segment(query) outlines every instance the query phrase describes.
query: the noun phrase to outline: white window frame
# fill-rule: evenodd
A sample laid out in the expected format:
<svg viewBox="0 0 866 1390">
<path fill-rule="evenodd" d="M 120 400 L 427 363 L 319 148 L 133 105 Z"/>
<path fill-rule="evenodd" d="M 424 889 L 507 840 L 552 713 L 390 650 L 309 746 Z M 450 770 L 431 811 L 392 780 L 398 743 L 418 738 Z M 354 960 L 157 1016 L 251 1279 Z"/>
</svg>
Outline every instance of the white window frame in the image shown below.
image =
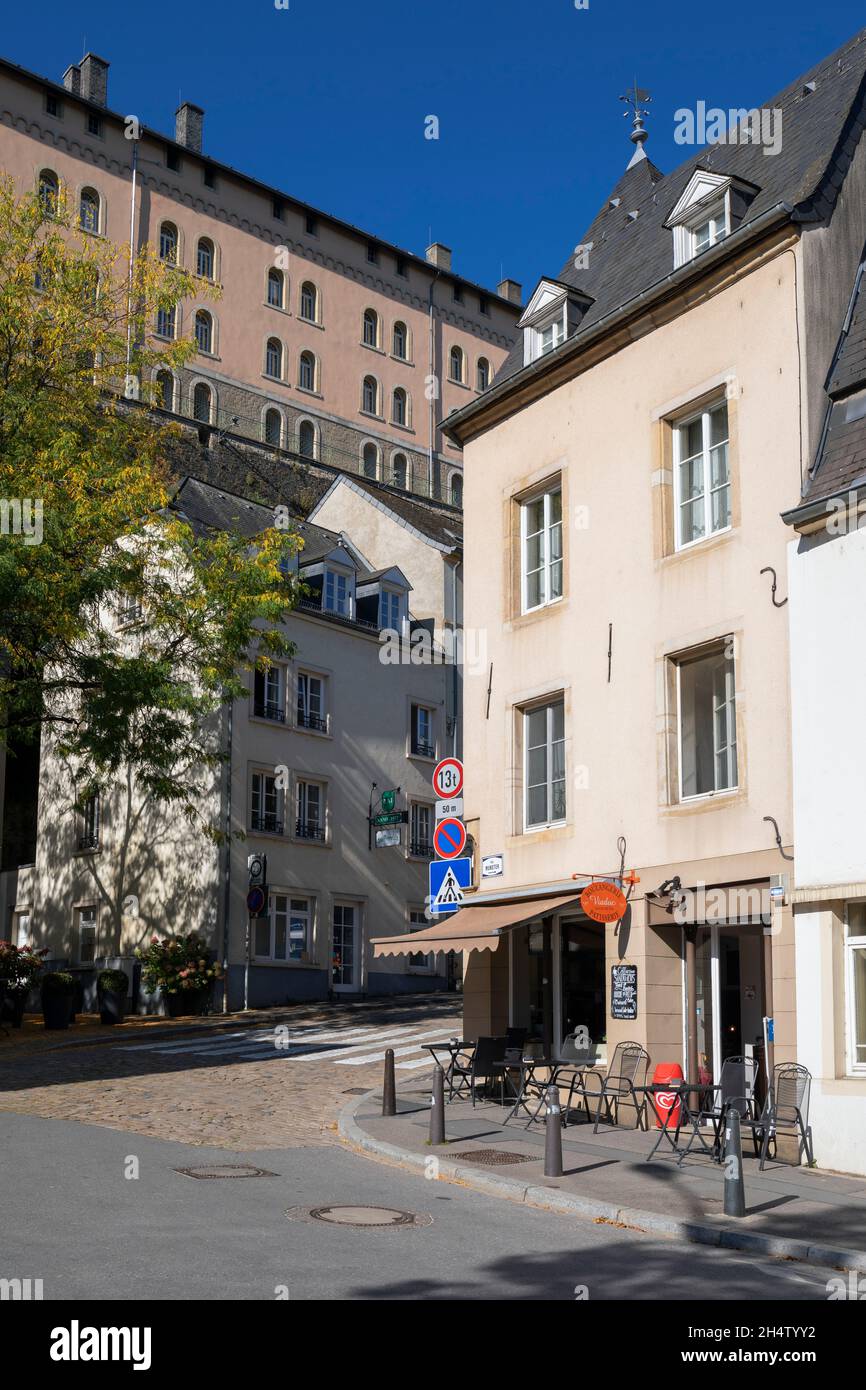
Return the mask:
<svg viewBox="0 0 866 1390">
<path fill-rule="evenodd" d="M 327 700 L 327 677 L 319 672 L 301 669 L 296 674 L 294 710 L 294 726 L 304 732 L 324 733 L 329 731 L 329 714 Z M 303 707 L 302 713 L 308 718 L 312 716 L 310 682 L 319 682 L 320 693 L 318 717 L 323 721 L 325 727 L 321 730 L 309 727 L 299 720 L 299 706 Z"/>
<path fill-rule="evenodd" d="M 410 704 L 410 756 L 434 760 L 436 753 L 435 712 L 434 707 L 425 705 L 422 701 L 413 700 Z M 415 736 L 419 734 L 420 716 L 422 712 L 428 716 L 429 722 L 429 740 L 426 740 L 428 746 L 434 750 L 431 754 L 415 751 L 415 744 L 421 745 L 422 739 Z"/>
<path fill-rule="evenodd" d="M 380 630 L 396 631 L 398 635 L 402 634 L 404 617 L 405 595 L 402 591 L 381 583 L 379 591 L 378 614 L 378 622 Z M 391 621 L 396 601 L 396 622 Z M 384 616 L 388 621 L 383 621 Z"/>
<path fill-rule="evenodd" d="M 294 838 L 305 844 L 325 844 L 328 838 L 327 825 L 327 783 L 319 778 L 305 774 L 295 778 L 293 805 L 292 833 Z M 298 823 L 314 826 L 321 831 L 321 836 L 310 836 L 299 834 Z M 314 819 L 310 817 L 310 789 L 317 791 L 317 814 Z"/>
<path fill-rule="evenodd" d="M 564 593 L 565 558 L 564 551 L 564 531 L 562 515 L 562 486 L 558 483 L 520 500 L 520 567 L 521 589 L 521 612 L 525 614 L 538 611 L 561 601 Z M 540 603 L 530 606 L 527 599 L 529 574 L 527 563 L 528 524 L 529 508 L 541 499 L 544 503 L 544 523 L 542 533 L 544 540 L 544 550 L 541 568 L 544 578 L 544 597 Z M 552 568 L 555 563 L 561 565 L 561 593 L 550 598 Z M 552 560 L 550 538 L 555 526 L 560 528 L 561 553 L 558 559 Z M 555 495 L 560 497 L 560 521 L 551 524 L 552 499 Z"/>
<path fill-rule="evenodd" d="M 704 208 L 681 227 L 682 237 L 679 243 L 680 258 L 676 258 L 676 264 L 683 264 L 694 259 L 720 242 L 730 234 L 730 202 L 726 192 L 723 197 Z M 706 244 L 699 249 L 697 243 L 698 232 L 708 225 L 710 229 L 709 239 Z M 721 230 L 715 225 L 721 222 Z"/>
<path fill-rule="evenodd" d="M 565 726 L 565 703 L 563 697 L 557 697 L 522 709 L 523 727 L 523 833 L 532 833 L 567 824 L 568 803 L 567 786 L 567 765 L 563 779 L 565 791 L 565 815 L 555 820 L 550 818 L 553 802 L 552 753 L 554 741 L 552 736 L 553 712 L 556 707 L 563 706 L 563 753 L 565 758 L 566 737 Z M 529 818 L 529 794 L 530 790 L 529 775 L 529 721 L 531 715 L 536 714 L 543 709 L 546 714 L 545 745 L 546 765 L 546 810 L 549 817 L 543 821 L 531 822 Z"/>
<path fill-rule="evenodd" d="M 435 952 L 419 952 L 410 953 L 408 957 L 407 972 L 413 974 L 432 975 L 436 973 L 436 965 Z M 407 925 L 409 934 L 423 930 L 431 924 L 427 920 L 423 907 L 410 907 L 407 912 Z"/>
<path fill-rule="evenodd" d="M 322 611 L 329 612 L 351 619 L 354 617 L 355 601 L 353 575 L 347 570 L 334 566 L 326 566 L 323 573 L 322 596 Z M 328 597 L 329 580 L 332 581 L 332 590 L 334 602 L 329 602 Z M 343 597 L 341 586 L 345 586 L 345 607 L 340 607 Z"/>
<path fill-rule="evenodd" d="M 271 722 L 285 722 L 286 712 L 287 669 L 277 663 L 262 671 L 254 673 L 253 686 L 253 717 Z M 276 719 L 269 714 L 257 714 L 255 693 L 256 675 L 260 675 L 263 683 L 263 695 L 262 704 L 266 707 L 273 706 L 282 713 L 282 720 Z"/>
<path fill-rule="evenodd" d="M 254 961 L 266 961 L 278 965 L 290 965 L 299 961 L 309 961 L 312 956 L 313 929 L 315 910 L 314 899 L 309 895 L 281 887 L 270 887 L 267 919 L 257 919 L 253 926 L 252 941 L 252 957 Z M 285 898 L 286 934 L 286 957 L 278 957 L 275 953 L 278 912 L 277 898 Z M 291 951 L 292 940 L 291 925 L 293 917 L 305 919 L 304 950 L 298 955 L 293 957 Z M 264 921 L 267 920 L 269 931 L 269 948 L 267 954 L 257 951 L 257 933 Z M 294 910 L 292 906 L 294 902 L 307 904 L 305 908 Z"/>
<path fill-rule="evenodd" d="M 710 417 L 719 410 L 728 406 L 726 400 L 715 400 L 702 409 L 675 421 L 673 427 L 674 544 L 677 552 L 689 549 L 731 531 L 733 523 L 730 518 L 726 526 L 711 530 L 713 495 L 724 488 L 728 489 L 728 516 L 732 515 L 731 498 L 730 439 L 730 419 L 728 415 L 725 444 L 726 454 L 726 482 L 715 489 L 711 485 L 710 455 L 714 446 L 710 445 Z M 705 530 L 703 535 L 683 542 L 681 518 L 684 502 L 681 491 L 682 441 L 686 430 L 697 420 L 701 420 L 702 447 L 701 454 Z"/>
<path fill-rule="evenodd" d="M 678 801 L 686 804 L 735 793 L 739 788 L 740 775 L 738 737 L 731 743 L 731 709 L 733 709 L 733 723 L 736 732 L 736 662 L 732 657 L 730 671 L 731 691 L 722 703 L 726 711 L 725 719 L 728 741 L 724 746 L 727 756 L 728 769 L 730 773 L 731 752 L 733 748 L 736 767 L 736 776 L 733 784 L 722 787 L 715 786 L 713 790 L 686 794 L 683 790 L 683 725 L 681 680 L 683 667 L 703 659 L 709 659 L 725 651 L 721 647 L 691 656 L 684 652 L 675 660 L 677 713 L 676 726 L 678 781 Z M 716 781 L 717 757 L 722 750 L 717 742 L 716 714 L 718 707 L 714 698 L 711 712 L 712 726 L 714 783 Z"/>
<path fill-rule="evenodd" d="M 75 907 L 76 927 L 76 947 L 77 965 L 93 965 L 97 959 L 98 939 L 98 906 L 94 904 L 86 904 Z M 86 927 L 87 933 L 92 933 L 93 953 L 91 957 L 85 957 L 83 950 L 85 924 L 84 920 L 85 914 L 92 914 L 92 920 L 87 922 Z"/>
<path fill-rule="evenodd" d="M 845 1022 L 847 1075 L 862 1076 L 866 1073 L 866 1056 L 862 1062 L 857 1060 L 855 1026 L 856 1022 L 854 957 L 856 952 L 862 951 L 866 955 L 866 934 L 857 936 L 849 936 L 849 909 L 852 904 L 863 900 L 852 900 L 846 903 L 844 915 L 844 955 L 846 1018 Z M 862 1041 L 866 1044 L 866 1036 Z"/>
<path fill-rule="evenodd" d="M 423 801 L 412 801 L 410 805 L 409 834 L 409 842 L 407 848 L 409 856 L 415 858 L 432 858 L 434 854 L 433 839 L 435 828 L 435 807 L 432 803 Z M 428 825 L 428 837 L 426 843 L 429 853 L 425 850 L 413 850 L 412 845 L 422 843 L 419 823 L 421 819 L 422 813 L 426 813 L 426 818 Z"/>
<path fill-rule="evenodd" d="M 277 778 L 274 772 L 265 768 L 252 768 L 250 775 L 249 808 L 249 818 L 250 834 L 259 835 L 271 835 L 280 838 L 285 835 L 286 827 L 285 820 L 286 802 L 285 789 L 276 785 Z M 258 817 L 264 823 L 269 815 L 273 815 L 274 823 L 283 825 L 282 831 L 276 829 L 270 830 L 254 826 L 256 799 L 259 805 Z M 267 810 L 268 800 L 273 797 L 274 812 Z M 274 783 L 269 791 L 267 782 Z M 257 796 L 256 789 L 257 778 L 259 782 Z"/>
</svg>

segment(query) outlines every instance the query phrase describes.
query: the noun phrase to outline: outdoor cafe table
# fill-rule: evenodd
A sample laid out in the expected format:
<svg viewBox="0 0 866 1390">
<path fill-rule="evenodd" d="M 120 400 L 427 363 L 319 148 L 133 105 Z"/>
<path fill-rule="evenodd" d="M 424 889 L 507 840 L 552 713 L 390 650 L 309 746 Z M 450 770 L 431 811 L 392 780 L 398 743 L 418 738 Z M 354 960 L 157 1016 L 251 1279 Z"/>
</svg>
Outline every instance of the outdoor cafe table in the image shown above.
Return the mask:
<svg viewBox="0 0 866 1390">
<path fill-rule="evenodd" d="M 448 1096 L 449 1102 L 454 1093 L 453 1078 L 454 1069 L 458 1055 L 462 1052 L 473 1050 L 476 1044 L 472 1041 L 453 1038 L 430 1045 L 424 1045 L 424 1049 L 430 1053 L 435 1065 L 440 1066 L 441 1062 L 437 1056 L 437 1052 L 448 1051 L 449 1059 L 445 1072 L 445 1082 L 448 1087 Z"/>
<path fill-rule="evenodd" d="M 660 1125 L 660 1132 L 646 1160 L 650 1161 L 666 1137 L 680 1163 L 692 1146 L 692 1141 L 696 1136 L 702 1149 L 715 1157 L 719 1148 L 722 1119 L 713 1118 L 714 1134 L 714 1145 L 708 1145 L 700 1129 L 704 1096 L 716 1090 L 713 1083 L 698 1083 L 678 1079 L 672 1081 L 658 1082 L 634 1087 L 635 1094 L 643 1094 Z M 661 1113 L 657 1101 L 662 1095 L 675 1096 L 680 1103 L 680 1115 L 675 1127 L 670 1122 L 673 1106 Z M 687 1150 L 681 1153 L 678 1148 L 680 1131 L 686 1127 L 690 1127 L 690 1138 Z M 697 1096 L 696 1100 L 690 1104 L 691 1096 Z"/>
<path fill-rule="evenodd" d="M 537 1112 L 530 1111 L 527 1095 L 529 1090 L 536 1099 L 547 1087 L 550 1080 L 541 1081 L 535 1074 L 541 1070 L 552 1070 L 557 1065 L 552 1058 L 524 1056 L 513 1061 L 504 1059 L 495 1062 L 496 1070 L 502 1069 L 507 1077 L 510 1072 L 520 1071 L 520 1081 L 516 1089 L 514 1105 L 502 1123 L 507 1124 L 518 1112 L 521 1108 L 525 1110 L 531 1121 Z"/>
</svg>

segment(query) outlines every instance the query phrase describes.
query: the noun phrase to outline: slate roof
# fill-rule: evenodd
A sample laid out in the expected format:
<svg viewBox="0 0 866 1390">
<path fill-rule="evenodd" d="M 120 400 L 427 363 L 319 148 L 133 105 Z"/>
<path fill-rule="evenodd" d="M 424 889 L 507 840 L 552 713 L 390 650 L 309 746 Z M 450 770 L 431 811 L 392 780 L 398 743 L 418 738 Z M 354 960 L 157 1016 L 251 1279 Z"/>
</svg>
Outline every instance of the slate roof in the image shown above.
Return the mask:
<svg viewBox="0 0 866 1390">
<path fill-rule="evenodd" d="M 463 536 L 463 519 L 461 511 L 446 504 L 432 504 L 425 499 L 399 489 L 380 484 L 364 477 L 340 472 L 336 477 L 345 481 L 359 491 L 367 493 L 374 503 L 391 512 L 423 535 L 427 536 L 449 550 L 461 549 Z"/>
<path fill-rule="evenodd" d="M 866 259 L 858 269 L 852 296 L 828 376 L 827 387 L 827 410 L 822 436 L 814 463 L 805 481 L 801 503 L 783 515 L 786 521 L 793 522 L 829 499 L 866 486 Z"/>
<path fill-rule="evenodd" d="M 180 482 L 172 498 L 172 509 L 183 515 L 197 533 L 207 530 L 234 530 L 250 538 L 274 524 L 274 510 L 192 477 L 185 477 Z M 304 545 L 301 555 L 301 564 L 311 562 L 328 553 L 343 542 L 340 534 L 298 518 L 292 520 L 292 529 L 303 537 Z"/>
<path fill-rule="evenodd" d="M 771 156 L 758 144 L 721 144 L 701 147 L 673 172 L 664 176 L 648 158 L 628 168 L 580 240 L 580 244 L 593 243 L 586 269 L 575 270 L 573 250 L 557 278 L 595 299 L 567 344 L 576 342 L 606 316 L 623 307 L 670 276 L 674 268 L 672 231 L 665 224 L 697 167 L 746 180 L 759 188 L 740 225 L 744 228 L 783 203 L 797 220 L 826 217 L 831 211 L 864 123 L 860 99 L 866 72 L 866 28 L 762 105 L 782 112 L 781 151 Z M 491 391 L 523 370 L 523 344 L 518 341 L 496 375 Z M 562 356 L 565 344 L 543 362 Z M 464 414 L 475 413 L 471 405 Z"/>
</svg>

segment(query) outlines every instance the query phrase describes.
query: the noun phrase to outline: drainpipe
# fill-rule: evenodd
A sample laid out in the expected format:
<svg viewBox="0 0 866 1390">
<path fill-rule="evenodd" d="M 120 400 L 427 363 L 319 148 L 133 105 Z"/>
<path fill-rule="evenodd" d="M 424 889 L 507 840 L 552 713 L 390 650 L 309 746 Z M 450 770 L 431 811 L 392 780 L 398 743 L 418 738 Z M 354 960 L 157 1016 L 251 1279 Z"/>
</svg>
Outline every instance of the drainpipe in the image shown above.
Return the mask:
<svg viewBox="0 0 866 1390">
<path fill-rule="evenodd" d="M 696 1084 L 699 1079 L 698 1054 L 697 993 L 696 945 L 697 927 L 689 925 L 684 928 L 686 975 L 687 1013 L 687 1079 Z"/>
<path fill-rule="evenodd" d="M 542 975 L 543 1029 L 544 1055 L 549 1058 L 552 1054 L 553 1036 L 553 947 L 552 939 L 553 917 L 543 917 L 542 922 Z"/>
<path fill-rule="evenodd" d="M 458 654 L 462 657 L 462 638 L 458 646 L 457 600 L 457 566 L 455 563 L 452 567 L 452 617 L 454 640 L 452 647 L 453 668 L 452 673 L 452 715 L 453 723 L 452 756 L 458 756 L 458 723 L 460 715 L 459 706 L 459 680 L 460 668 L 458 664 Z M 459 630 L 462 635 L 462 624 Z"/>
<path fill-rule="evenodd" d="M 431 279 L 428 300 L 429 334 L 429 372 L 428 376 L 429 414 L 428 482 L 428 496 L 433 497 L 435 433 L 435 398 L 438 391 L 438 381 L 434 392 L 435 368 L 434 294 L 435 284 L 440 272 L 436 267 Z"/>
<path fill-rule="evenodd" d="M 225 819 L 225 832 L 223 884 L 224 891 L 223 910 L 223 932 L 222 957 L 224 985 L 223 990 L 223 1013 L 229 1013 L 228 1001 L 229 981 L 228 971 L 229 959 L 229 933 L 230 917 L 232 844 L 231 833 L 232 809 L 232 750 L 233 728 L 233 701 L 229 701 L 227 715 L 227 754 L 224 795 Z"/>
<path fill-rule="evenodd" d="M 774 930 L 772 926 L 763 928 L 764 997 L 766 1017 L 774 1019 L 773 965 L 772 935 Z M 771 1088 L 774 1064 L 774 1043 L 767 1038 L 765 1062 L 768 1094 Z M 771 914 L 779 910 L 776 906 L 771 906 Z"/>
<path fill-rule="evenodd" d="M 125 386 L 128 391 L 128 380 L 130 372 L 132 345 L 132 306 L 134 283 L 134 264 L 136 251 L 135 244 L 135 217 L 137 184 L 138 140 L 132 140 L 132 172 L 130 218 L 128 293 L 127 316 L 126 381 Z"/>
</svg>

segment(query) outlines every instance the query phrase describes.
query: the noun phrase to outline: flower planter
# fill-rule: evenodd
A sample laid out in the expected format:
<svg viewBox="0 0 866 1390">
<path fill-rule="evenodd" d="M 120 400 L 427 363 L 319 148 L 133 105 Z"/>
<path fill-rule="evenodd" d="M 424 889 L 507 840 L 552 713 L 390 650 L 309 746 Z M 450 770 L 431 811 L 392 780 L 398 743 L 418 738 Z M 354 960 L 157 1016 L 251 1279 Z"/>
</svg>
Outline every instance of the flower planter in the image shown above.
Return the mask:
<svg viewBox="0 0 866 1390">
<path fill-rule="evenodd" d="M 205 1013 L 208 995 L 208 990 L 182 990 L 165 995 L 167 1015 L 171 1018 L 186 1016 L 201 1015 Z"/>
<path fill-rule="evenodd" d="M 74 1017 L 74 995 L 57 992 L 43 995 L 42 1005 L 45 1030 L 64 1030 L 68 1028 L 71 1021 Z"/>
<path fill-rule="evenodd" d="M 101 1024 L 108 1026 L 123 1022 L 125 1010 L 126 994 L 113 991 L 104 991 L 99 994 L 100 1018 Z"/>
<path fill-rule="evenodd" d="M 23 1020 L 29 989 L 9 989 L 0 990 L 0 1022 L 11 1024 L 15 1028 L 22 1027 Z"/>
</svg>

